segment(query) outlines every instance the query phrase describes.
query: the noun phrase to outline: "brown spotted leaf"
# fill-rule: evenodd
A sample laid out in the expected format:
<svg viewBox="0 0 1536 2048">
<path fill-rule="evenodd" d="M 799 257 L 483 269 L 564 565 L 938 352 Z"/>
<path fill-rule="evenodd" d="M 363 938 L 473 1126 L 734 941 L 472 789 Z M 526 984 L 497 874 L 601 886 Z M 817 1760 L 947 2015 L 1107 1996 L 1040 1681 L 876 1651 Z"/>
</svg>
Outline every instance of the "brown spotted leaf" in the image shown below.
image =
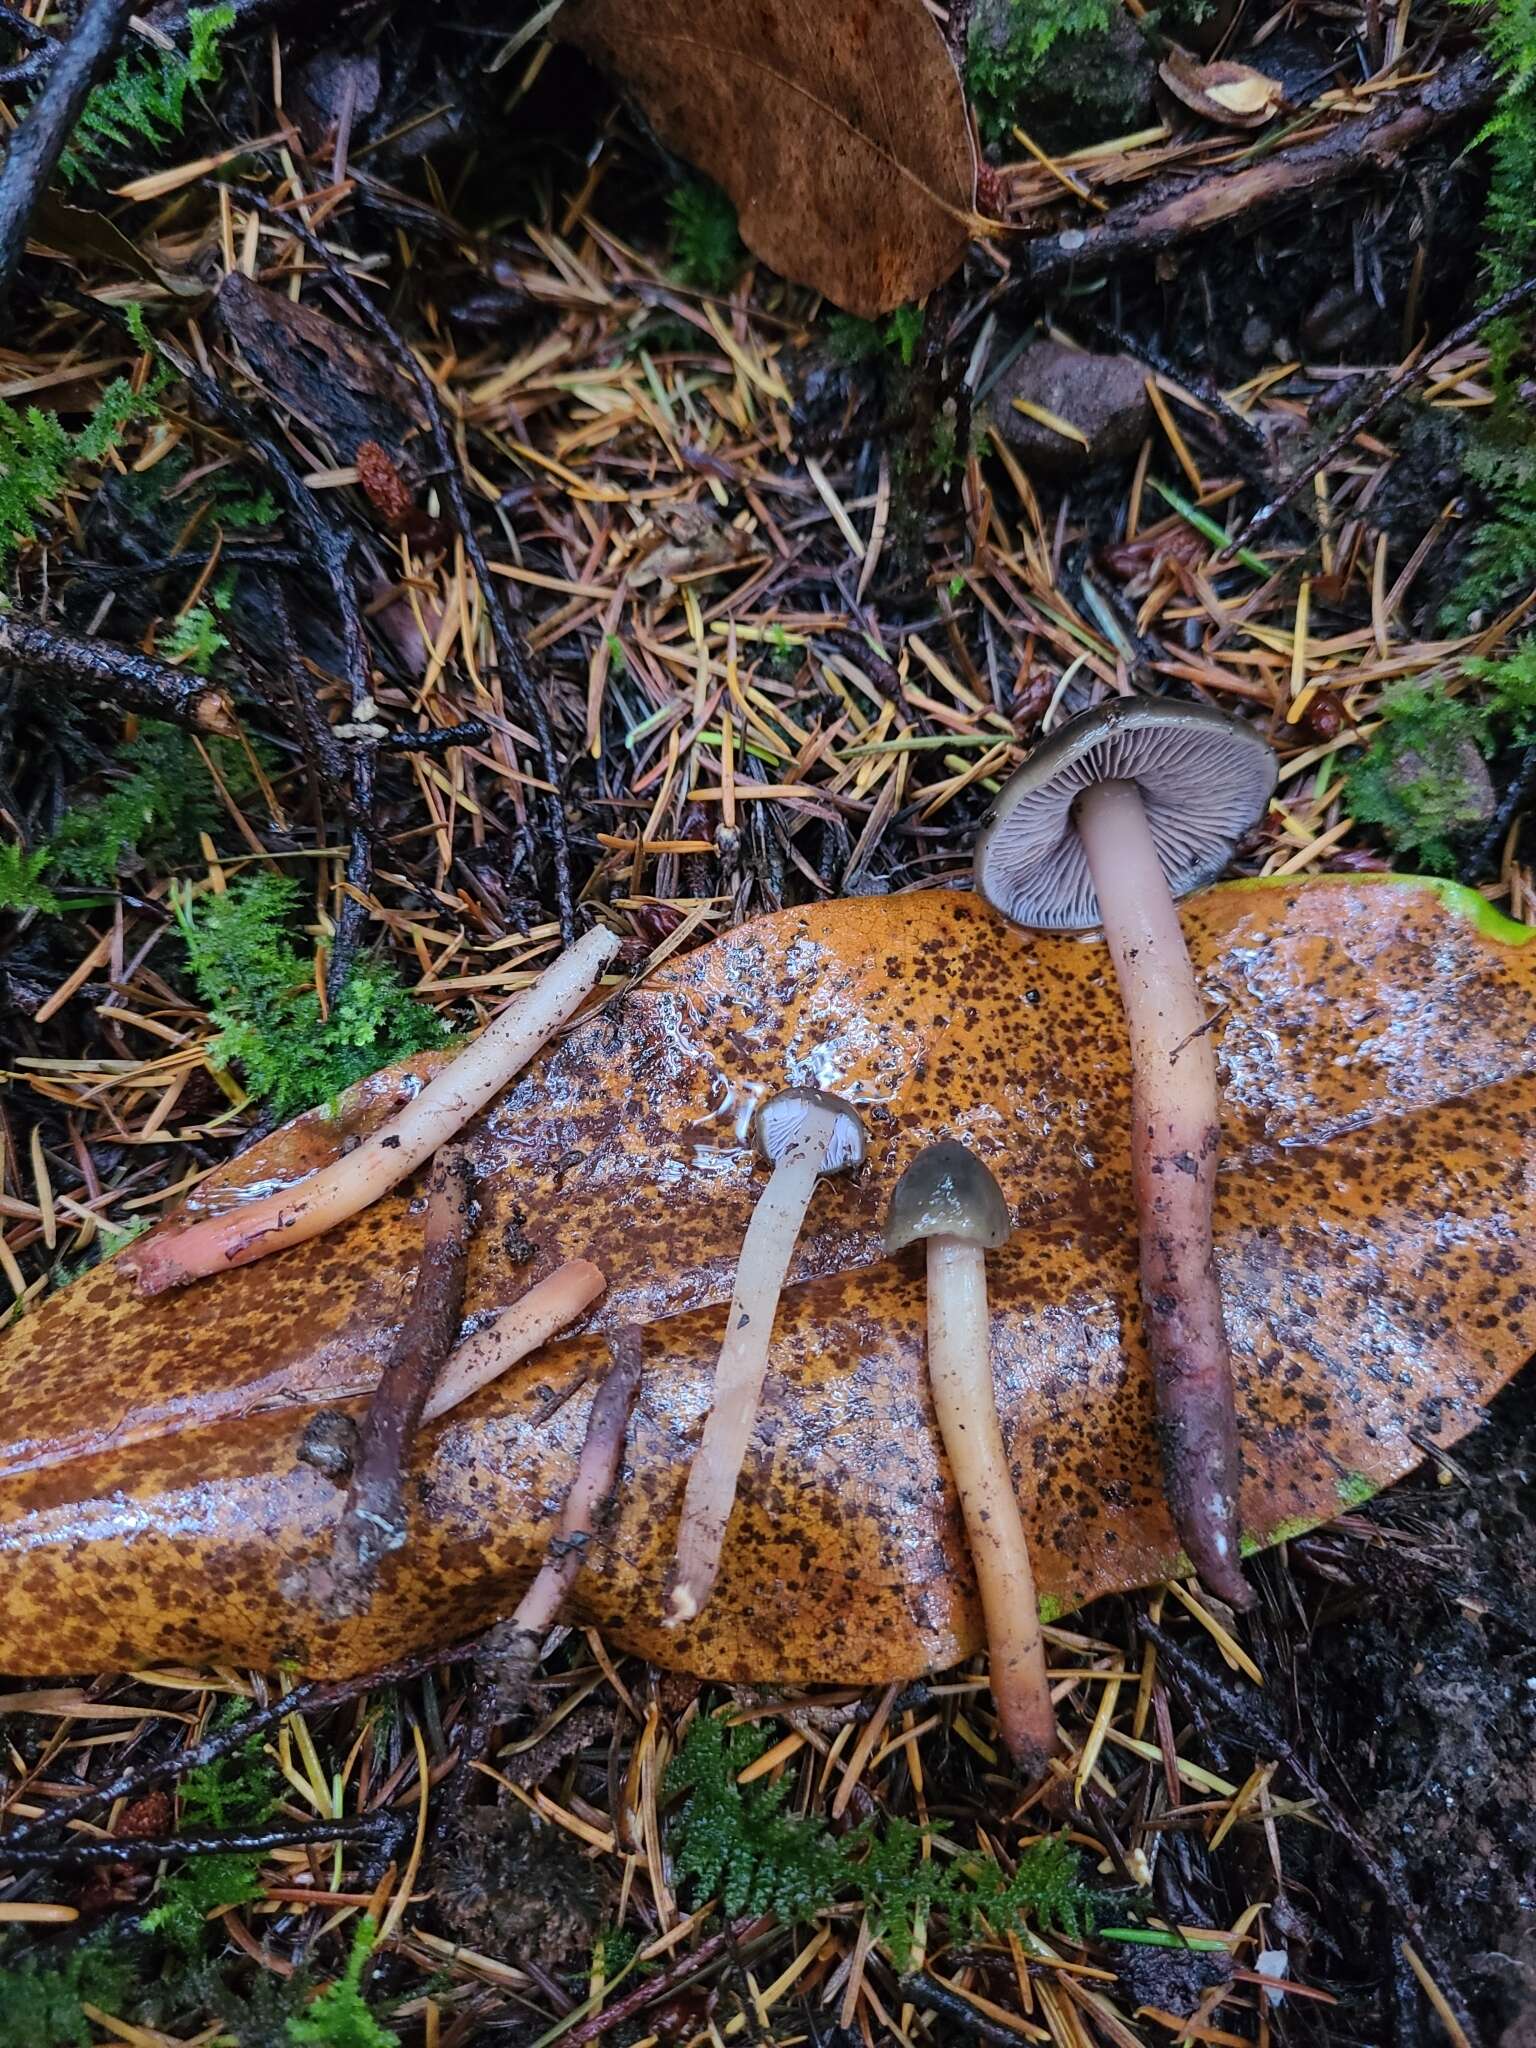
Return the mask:
<svg viewBox="0 0 1536 2048">
<path fill-rule="evenodd" d="M 612 1545 L 579 1582 L 578 1601 L 622 1645 L 707 1674 L 758 1680 L 879 1680 L 939 1667 L 979 1644 L 979 1618 L 956 1504 L 925 1389 L 922 1261 L 881 1255 L 883 1211 L 900 1170 L 932 1139 L 959 1135 L 989 1162 L 1019 1225 L 991 1265 L 998 1399 L 1043 1592 L 1052 1609 L 1163 1577 L 1175 1566 L 1137 1316 L 1124 1027 L 1105 950 L 1097 941 L 1017 933 L 965 894 L 841 902 L 754 921 L 703 948 L 569 1035 L 471 1129 L 483 1211 L 465 1301 L 476 1325 L 563 1258 L 591 1256 L 611 1278 L 591 1321 L 442 1423 L 423 1449 L 411 1544 L 388 1563 L 373 1615 L 327 1626 L 282 1599 L 280 1581 L 327 1545 L 341 1495 L 297 1455 L 308 1397 L 376 1375 L 407 1299 L 420 1241 L 405 1189 L 324 1239 L 148 1302 L 108 1265 L 26 1316 L 0 1343 L 0 1666 L 46 1674 L 190 1657 L 343 1672 L 467 1633 L 508 1610 L 539 1555 L 579 1450 L 606 1328 L 645 1322 L 645 1371 Z M 1380 877 L 1214 889 L 1183 907 L 1190 944 L 1217 1019 L 1226 1126 L 1215 1224 L 1245 1445 L 1244 1526 L 1257 1544 L 1326 1518 L 1459 1437 L 1536 1341 L 1536 947 L 1466 892 Z M 693 1627 L 665 1636 L 656 1624 L 686 1469 L 702 1423 L 737 1249 L 763 1177 L 743 1139 L 754 1102 L 787 1082 L 827 1085 L 862 1104 L 871 1140 L 867 1177 L 818 1190 L 776 1327 L 765 1402 L 713 1601 Z M 254 1148 L 206 1186 L 208 1201 L 306 1170 L 387 1112 L 422 1062 L 365 1083 L 334 1121 L 313 1113 Z"/>
<path fill-rule="evenodd" d="M 960 82 L 935 22 L 920 0 L 567 0 L 555 29 L 617 76 L 633 94 L 662 142 L 711 174 L 733 198 L 745 244 L 785 277 L 812 286 L 848 311 L 871 319 L 927 294 L 957 267 L 969 237 L 975 182 L 974 150 Z"/>
</svg>

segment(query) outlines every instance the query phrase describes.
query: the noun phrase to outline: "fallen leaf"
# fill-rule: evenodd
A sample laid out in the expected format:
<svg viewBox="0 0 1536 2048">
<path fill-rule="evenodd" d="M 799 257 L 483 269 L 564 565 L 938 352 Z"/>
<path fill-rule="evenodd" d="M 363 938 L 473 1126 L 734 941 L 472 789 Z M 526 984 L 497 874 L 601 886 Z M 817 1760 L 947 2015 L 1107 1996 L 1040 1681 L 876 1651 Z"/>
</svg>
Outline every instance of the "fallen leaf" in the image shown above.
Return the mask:
<svg viewBox="0 0 1536 2048">
<path fill-rule="evenodd" d="M 126 271 L 146 283 L 161 285 L 173 296 L 191 298 L 202 296 L 206 287 L 197 279 L 160 269 L 101 212 L 69 205 L 52 192 L 45 192 L 36 204 L 29 226 L 29 241 L 37 247 L 70 260 L 93 258 Z"/>
<path fill-rule="evenodd" d="M 1256 128 L 1265 124 L 1287 104 L 1281 82 L 1252 68 L 1227 59 L 1203 63 L 1175 47 L 1159 66 L 1159 76 L 1176 98 L 1193 111 L 1218 124 L 1243 128 Z"/>
<path fill-rule="evenodd" d="M 990 1263 L 999 1405 L 1048 1612 L 1175 1569 L 1138 1322 L 1124 1026 L 1102 943 L 1015 932 L 969 895 L 937 893 L 827 904 L 742 925 L 569 1035 L 467 1134 L 482 1173 L 465 1313 L 474 1327 L 567 1256 L 598 1260 L 611 1286 L 587 1323 L 443 1422 L 423 1453 L 417 1521 L 368 1618 L 327 1626 L 282 1600 L 281 1574 L 324 1550 L 341 1496 L 297 1455 L 309 1400 L 375 1377 L 412 1280 L 420 1227 L 406 1188 L 329 1236 L 177 1293 L 144 1302 L 109 1264 L 29 1313 L 0 1343 L 0 1666 L 53 1675 L 177 1659 L 347 1672 L 468 1633 L 507 1611 L 537 1558 L 580 1448 L 608 1328 L 644 1322 L 646 1367 L 611 1544 L 578 1584 L 579 1607 L 624 1647 L 709 1676 L 869 1683 L 943 1666 L 979 1646 L 980 1624 L 963 1536 L 926 1389 L 922 1260 L 882 1257 L 883 1210 L 900 1169 L 932 1138 L 961 1136 L 988 1160 L 1015 1209 L 1016 1236 Z M 1260 1545 L 1329 1518 L 1461 1436 L 1536 1344 L 1536 944 L 1467 891 L 1388 877 L 1228 886 L 1183 906 L 1191 948 L 1217 1018 L 1226 1120 L 1216 1224 L 1245 1451 L 1244 1526 Z M 812 1078 L 865 1105 L 871 1161 L 864 1181 L 818 1190 L 779 1314 L 764 1407 L 713 1601 L 693 1626 L 665 1635 L 657 1625 L 683 1484 L 706 1406 L 737 1249 L 762 1181 L 742 1134 L 763 1092 Z M 315 1112 L 254 1147 L 206 1185 L 206 1202 L 309 1169 L 384 1115 L 429 1061 L 366 1082 L 332 1119 Z"/>
<path fill-rule="evenodd" d="M 917 0 L 572 0 L 556 19 L 555 31 L 615 74 L 633 94 L 662 143 L 709 172 L 733 198 L 744 243 L 786 278 L 812 286 L 849 312 L 872 319 L 925 295 L 956 269 L 970 236 L 976 172 L 973 142 L 960 81 L 938 29 L 921 0 Z"/>
</svg>

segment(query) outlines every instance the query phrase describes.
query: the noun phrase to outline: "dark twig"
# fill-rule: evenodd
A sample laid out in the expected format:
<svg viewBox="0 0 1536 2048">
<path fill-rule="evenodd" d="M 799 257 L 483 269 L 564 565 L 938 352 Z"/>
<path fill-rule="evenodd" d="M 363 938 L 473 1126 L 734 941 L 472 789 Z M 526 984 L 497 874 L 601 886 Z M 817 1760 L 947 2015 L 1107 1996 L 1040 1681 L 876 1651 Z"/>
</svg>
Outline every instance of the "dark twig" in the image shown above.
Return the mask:
<svg viewBox="0 0 1536 2048">
<path fill-rule="evenodd" d="M 1454 1978 L 1438 1951 L 1438 1945 L 1399 1875 L 1377 1852 L 1343 1811 L 1258 1698 L 1208 1670 L 1164 1629 L 1144 1618 L 1140 1625 L 1144 1634 L 1158 1646 L 1158 1651 L 1174 1678 L 1188 1691 L 1201 1692 L 1225 1714 L 1251 1748 L 1284 1762 L 1316 1807 L 1320 1817 L 1350 1852 L 1361 1872 L 1408 1935 L 1472 2043 L 1478 2040 L 1477 2029 L 1454 1986 Z"/>
<path fill-rule="evenodd" d="M 458 1329 L 473 1209 L 473 1173 L 467 1154 L 450 1146 L 435 1161 L 427 1194 L 422 1258 L 409 1308 L 362 1422 L 352 1478 L 329 1560 L 311 1573 L 310 1593 L 333 1615 L 357 1614 L 368 1609 L 382 1558 L 405 1544 L 407 1533 L 405 1473 L 426 1401 Z"/>
<path fill-rule="evenodd" d="M 299 1713 L 318 1715 L 375 1689 L 402 1685 L 428 1671 L 468 1662 L 478 1654 L 478 1643 L 471 1641 L 443 1651 L 426 1651 L 377 1670 L 336 1681 L 309 1681 L 259 1707 L 188 1748 L 147 1764 L 131 1765 L 99 1785 L 89 1787 L 0 1836 L 0 1865 L 8 1862 L 16 1849 L 120 1799 L 133 1799 L 157 1787 L 177 1780 L 242 1748 L 246 1742 Z"/>
<path fill-rule="evenodd" d="M 231 734 L 236 728 L 229 697 L 199 675 L 170 666 L 134 649 L 105 641 L 57 631 L 21 620 L 14 613 L 0 612 L 0 660 L 98 694 L 118 705 L 209 734 Z"/>
<path fill-rule="evenodd" d="M 1536 744 L 1523 749 L 1516 771 L 1484 832 L 1473 847 L 1466 872 L 1472 880 L 1490 871 L 1496 864 L 1511 828 L 1536 806 Z"/>
<path fill-rule="evenodd" d="M 1128 259 L 1148 258 L 1191 238 L 1285 202 L 1312 195 L 1361 172 L 1378 168 L 1451 123 L 1483 114 L 1499 95 L 1499 80 L 1489 60 L 1475 53 L 1447 65 L 1435 78 L 1402 93 L 1380 95 L 1367 113 L 1339 120 L 1314 139 L 1249 159 L 1223 171 L 1184 173 L 1149 182 L 1096 223 L 1034 238 L 1019 251 L 1007 298 L 1036 300 L 1041 290 L 1075 275 L 1091 274 Z"/>
<path fill-rule="evenodd" d="M 380 752 L 439 754 L 457 746 L 483 745 L 490 737 L 490 728 L 483 720 L 471 719 L 451 726 L 393 732 L 377 742 Z"/>
<path fill-rule="evenodd" d="M 133 11 L 134 0 L 85 0 L 70 38 L 57 52 L 42 90 L 8 142 L 0 172 L 0 306 L 8 301 L 13 277 L 24 252 L 29 221 L 52 178 L 89 93 L 113 55 Z"/>
<path fill-rule="evenodd" d="M 143 1837 L 75 1838 L 66 1843 L 11 1848 L 0 1855 L 0 1862 L 15 1872 L 61 1867 L 152 1863 L 166 1857 L 191 1857 L 227 1853 L 264 1853 L 283 1848 L 359 1844 L 379 1849 L 394 1858 L 415 1827 L 415 1816 L 386 1808 L 358 1818 Z"/>
<path fill-rule="evenodd" d="M 261 194 L 235 187 L 235 196 L 267 218 L 275 217 L 323 265 L 363 325 L 380 342 L 413 385 L 427 420 L 437 476 L 481 591 L 503 680 L 510 684 L 520 713 L 535 732 L 545 779 L 552 788 L 545 805 L 554 875 L 557 912 L 563 940 L 568 946 L 576 935 L 569 845 L 562 797 L 563 767 L 543 689 L 545 677 L 535 673 L 533 659 L 512 618 L 501 581 L 492 576 L 465 491 L 462 464 L 447 427 L 437 389 L 412 350 L 332 251 L 289 213 L 277 217 Z"/>
<path fill-rule="evenodd" d="M 693 1982 L 708 1967 L 731 1956 L 735 1950 L 757 1940 L 774 1929 L 778 1923 L 771 1914 L 738 1919 L 705 1940 L 662 1975 L 650 1979 L 600 2011 L 590 2015 L 562 2037 L 567 2048 L 581 2048 L 631 2019 L 660 1998 L 672 1995 Z"/>
<path fill-rule="evenodd" d="M 1017 2048 L 1019 2036 L 983 2014 L 963 1995 L 925 1973 L 911 1973 L 901 1978 L 899 1987 L 903 1998 L 918 2008 L 935 2013 L 954 2022 L 975 2038 L 1007 2048 Z"/>
<path fill-rule="evenodd" d="M 1273 498 L 1255 512 L 1239 535 L 1227 544 L 1226 553 L 1233 555 L 1254 542 L 1317 476 L 1338 461 L 1349 449 L 1355 438 L 1447 355 L 1475 340 L 1485 328 L 1536 299 L 1536 273 L 1488 302 L 1453 331 L 1383 383 L 1372 398 L 1362 405 L 1320 453 L 1309 460 Z"/>
<path fill-rule="evenodd" d="M 484 1642 L 484 1658 L 491 1719 L 504 1719 L 522 1704 L 545 1637 L 558 1618 L 585 1559 L 590 1542 L 616 1483 L 628 1426 L 642 1376 L 642 1331 L 631 1323 L 609 1338 L 613 1363 L 593 1399 L 584 1443 L 556 1530 L 551 1534 L 541 1568 L 512 1616 L 489 1630 Z"/>
</svg>

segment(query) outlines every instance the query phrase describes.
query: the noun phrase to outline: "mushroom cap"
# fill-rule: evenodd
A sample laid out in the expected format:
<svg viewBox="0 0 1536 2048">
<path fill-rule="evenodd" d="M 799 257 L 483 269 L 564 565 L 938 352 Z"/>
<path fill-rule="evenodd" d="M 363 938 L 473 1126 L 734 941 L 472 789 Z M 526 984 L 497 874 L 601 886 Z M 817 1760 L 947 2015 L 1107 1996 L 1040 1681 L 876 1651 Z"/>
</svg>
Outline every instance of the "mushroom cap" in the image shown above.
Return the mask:
<svg viewBox="0 0 1536 2048">
<path fill-rule="evenodd" d="M 1139 788 L 1170 890 L 1176 897 L 1217 878 L 1239 840 L 1263 814 L 1276 782 L 1277 760 L 1268 742 L 1255 730 L 1204 704 L 1136 696 L 1112 701 L 1074 717 L 1038 746 L 1001 792 L 977 842 L 974 872 L 977 891 L 1012 922 L 1029 928 L 1070 931 L 1091 929 L 1101 922 L 1098 897 L 1072 811 L 1080 792 L 1104 781 L 1133 781 Z"/>
<path fill-rule="evenodd" d="M 866 1158 L 866 1132 L 855 1107 L 834 1093 L 810 1088 L 792 1088 L 770 1097 L 760 1105 L 754 1120 L 753 1137 L 758 1155 L 769 1165 L 775 1164 L 788 1146 L 800 1136 L 812 1112 L 830 1112 L 835 1119 L 821 1172 L 827 1175 L 860 1168 Z"/>
<path fill-rule="evenodd" d="M 1012 1235 L 1012 1220 L 1004 1194 L 990 1170 L 977 1156 L 957 1141 L 942 1141 L 926 1147 L 907 1167 L 892 1194 L 885 1235 L 886 1252 L 892 1253 L 917 1240 L 937 1236 L 953 1237 L 996 1250 Z"/>
</svg>

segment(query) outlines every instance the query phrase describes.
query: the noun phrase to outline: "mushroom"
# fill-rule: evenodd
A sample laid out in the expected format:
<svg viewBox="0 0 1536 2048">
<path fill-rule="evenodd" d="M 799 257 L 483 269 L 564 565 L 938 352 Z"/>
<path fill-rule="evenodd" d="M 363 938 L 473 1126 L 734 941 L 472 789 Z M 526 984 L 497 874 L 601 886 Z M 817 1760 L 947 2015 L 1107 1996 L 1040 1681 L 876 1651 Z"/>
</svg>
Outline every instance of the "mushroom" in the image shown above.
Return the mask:
<svg viewBox="0 0 1536 2048">
<path fill-rule="evenodd" d="M 855 1109 L 841 1097 L 815 1089 L 795 1088 L 767 1099 L 754 1118 L 754 1143 L 759 1156 L 774 1169 L 745 1231 L 714 1381 L 714 1398 L 686 1485 L 675 1560 L 666 1595 L 665 1627 L 674 1627 L 695 1617 L 708 1599 L 718 1575 L 725 1531 L 734 1503 L 738 1479 L 759 1406 L 772 1329 L 789 1262 L 817 1182 L 822 1177 L 862 1167 L 866 1153 L 865 1129 Z"/>
<path fill-rule="evenodd" d="M 1031 1776 L 1042 1774 L 1057 1740 L 1033 1571 L 998 1417 L 992 1371 L 985 1254 L 1007 1242 L 1012 1222 L 1001 1189 L 987 1166 L 961 1144 L 947 1141 L 930 1145 L 907 1167 L 892 1196 L 884 1239 L 891 1255 L 917 1240 L 926 1240 L 929 1375 L 939 1427 L 959 1495 L 980 1594 L 996 1705 L 1005 1742 L 1015 1759 Z"/>
<path fill-rule="evenodd" d="M 1141 1301 L 1162 1435 L 1166 1493 L 1183 1545 L 1207 1588 L 1236 1607 L 1252 1604 L 1239 1564 L 1238 1490 L 1240 1467 L 1231 1366 L 1213 1250 L 1212 1215 L 1219 1140 L 1219 1090 L 1208 1020 L 1173 899 L 1216 878 L 1242 835 L 1263 815 L 1276 780 L 1276 757 L 1260 734 L 1205 705 L 1129 698 L 1083 713 L 1042 743 L 1004 789 L 978 842 L 974 873 L 978 891 L 1010 921 L 1038 930 L 1077 931 L 1103 926 L 1131 1036 L 1133 1177 L 1140 1229 Z"/>
</svg>

